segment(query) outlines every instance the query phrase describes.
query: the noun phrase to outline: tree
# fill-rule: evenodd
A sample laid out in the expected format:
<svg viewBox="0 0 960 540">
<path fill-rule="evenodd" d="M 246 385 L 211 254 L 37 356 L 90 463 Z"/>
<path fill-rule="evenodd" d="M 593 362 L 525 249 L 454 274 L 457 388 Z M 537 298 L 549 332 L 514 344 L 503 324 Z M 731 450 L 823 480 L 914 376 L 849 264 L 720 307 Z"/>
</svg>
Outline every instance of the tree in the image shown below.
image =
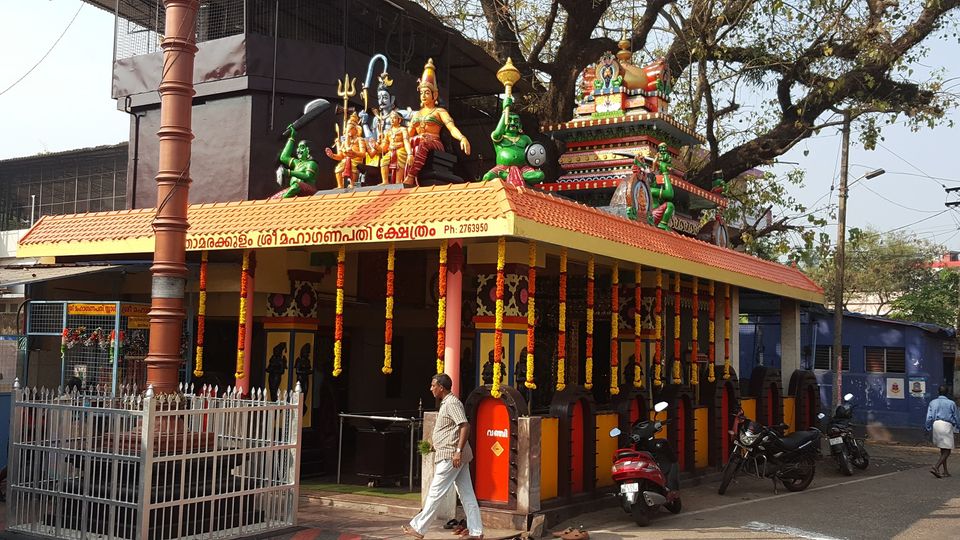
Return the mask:
<svg viewBox="0 0 960 540">
<path fill-rule="evenodd" d="M 957 39 L 956 22 L 960 0 L 930 0 L 903 2 L 892 0 L 690 0 L 552 0 L 528 1 L 484 0 L 423 0 L 424 5 L 447 23 L 482 45 L 503 63 L 510 56 L 526 80 L 542 90 L 534 103 L 524 102 L 544 122 L 563 122 L 571 117 L 578 74 L 605 51 L 617 49 L 616 39 L 624 35 L 646 60 L 665 58 L 674 79 L 673 113 L 690 128 L 705 134 L 708 152 L 695 159 L 688 155 L 688 180 L 708 188 L 716 170 L 729 180 L 774 160 L 802 140 L 838 123 L 841 110 L 849 110 L 865 146 L 871 149 L 881 135 L 882 126 L 905 118 L 912 128 L 935 125 L 955 103 L 955 96 L 945 91 L 940 73 L 920 76 L 928 39 Z M 750 231 L 742 240 L 748 244 L 766 235 L 805 230 L 806 209 L 801 209 L 793 219 L 779 220 L 762 231 Z M 773 201 L 774 210 L 792 209 L 792 200 Z M 763 213 L 765 205 L 745 206 L 746 215 Z M 779 239 L 757 248 L 783 247 Z"/>
<path fill-rule="evenodd" d="M 960 283 L 960 275 L 955 271 L 945 270 L 936 271 L 933 278 L 924 282 L 916 289 L 908 291 L 894 301 L 890 316 L 897 319 L 932 323 L 947 327 L 954 327 L 958 320 L 958 283 Z"/>
<path fill-rule="evenodd" d="M 929 291 L 937 282 L 937 272 L 931 266 L 943 252 L 943 247 L 922 239 L 918 239 L 904 232 L 882 233 L 870 229 L 864 230 L 852 228 L 849 232 L 846 254 L 844 277 L 844 309 L 848 309 L 852 304 L 873 306 L 870 314 L 909 319 L 915 316 L 926 316 L 927 311 L 915 310 L 910 306 L 922 307 L 917 299 L 898 304 L 899 300 L 922 289 Z M 832 255 L 822 260 L 822 264 L 804 270 L 824 289 L 826 298 L 834 298 L 836 289 L 835 259 Z M 934 322 L 921 319 L 911 319 L 923 322 Z"/>
</svg>

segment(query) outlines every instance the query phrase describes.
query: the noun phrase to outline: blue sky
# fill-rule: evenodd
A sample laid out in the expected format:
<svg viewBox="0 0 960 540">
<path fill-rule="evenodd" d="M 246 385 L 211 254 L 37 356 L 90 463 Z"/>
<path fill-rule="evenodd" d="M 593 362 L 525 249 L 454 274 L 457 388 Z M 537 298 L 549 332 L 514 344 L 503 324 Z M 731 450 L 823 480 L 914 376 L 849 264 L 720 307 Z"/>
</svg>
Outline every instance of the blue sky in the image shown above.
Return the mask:
<svg viewBox="0 0 960 540">
<path fill-rule="evenodd" d="M 0 46 L 5 52 L 0 78 L 0 91 L 5 90 L 39 61 L 80 8 L 79 14 L 56 47 L 27 77 L 0 96 L 0 159 L 120 142 L 128 139 L 129 121 L 110 96 L 114 22 L 113 15 L 76 0 L 0 0 Z M 956 129 L 944 127 L 913 133 L 901 125 L 885 130 L 885 139 L 875 151 L 867 151 L 855 144 L 851 149 L 851 179 L 873 168 L 885 168 L 887 174 L 868 181 L 861 181 L 852 187 L 848 204 L 848 227 L 873 227 L 882 231 L 905 230 L 960 251 L 960 217 L 956 210 L 946 210 L 944 187 L 960 186 Z M 836 190 L 831 191 L 839 174 L 840 132 L 832 128 L 800 144 L 780 160 L 798 162 L 807 170 L 806 188 L 793 193 L 801 202 L 817 208 L 836 201 Z M 946 68 L 946 77 L 960 77 L 960 46 L 954 41 L 939 40 L 926 43 L 932 50 L 921 69 Z M 833 223 L 826 231 L 832 234 L 836 229 Z"/>
</svg>

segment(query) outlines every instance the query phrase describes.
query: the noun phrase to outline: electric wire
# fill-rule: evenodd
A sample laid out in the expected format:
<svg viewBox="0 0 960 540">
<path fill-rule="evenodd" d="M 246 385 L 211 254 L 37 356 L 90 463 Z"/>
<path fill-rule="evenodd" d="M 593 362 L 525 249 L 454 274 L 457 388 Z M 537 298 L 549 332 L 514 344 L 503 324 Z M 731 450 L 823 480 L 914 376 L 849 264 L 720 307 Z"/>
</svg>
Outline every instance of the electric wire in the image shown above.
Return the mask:
<svg viewBox="0 0 960 540">
<path fill-rule="evenodd" d="M 41 65 L 65 35 L 77 18 L 86 3 L 82 2 L 67 25 L 50 47 L 42 57 L 25 73 L 4 90 L 0 92 L 0 97 L 13 88 L 31 74 L 35 69 Z"/>
</svg>

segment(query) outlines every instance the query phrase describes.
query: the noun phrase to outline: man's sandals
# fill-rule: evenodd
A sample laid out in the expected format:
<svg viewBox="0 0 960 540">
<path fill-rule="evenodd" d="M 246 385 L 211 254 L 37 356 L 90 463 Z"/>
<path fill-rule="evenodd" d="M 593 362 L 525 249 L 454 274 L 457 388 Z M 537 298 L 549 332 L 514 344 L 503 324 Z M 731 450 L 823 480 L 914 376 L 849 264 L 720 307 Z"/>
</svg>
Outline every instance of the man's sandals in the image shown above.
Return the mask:
<svg viewBox="0 0 960 540">
<path fill-rule="evenodd" d="M 400 527 L 404 535 L 409 536 L 418 540 L 423 540 L 424 536 L 418 532 L 408 525 L 406 523 Z"/>
</svg>

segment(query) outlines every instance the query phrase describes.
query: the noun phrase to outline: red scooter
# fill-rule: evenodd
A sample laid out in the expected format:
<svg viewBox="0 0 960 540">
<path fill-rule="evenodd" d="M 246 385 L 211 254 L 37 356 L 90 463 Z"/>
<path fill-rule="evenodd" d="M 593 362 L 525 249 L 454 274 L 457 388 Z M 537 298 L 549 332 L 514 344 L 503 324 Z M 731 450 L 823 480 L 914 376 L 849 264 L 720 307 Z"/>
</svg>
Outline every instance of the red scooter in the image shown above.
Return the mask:
<svg viewBox="0 0 960 540">
<path fill-rule="evenodd" d="M 629 438 L 634 448 L 621 448 L 616 451 L 612 468 L 613 480 L 617 483 L 619 500 L 624 511 L 630 514 L 639 526 L 647 526 L 650 518 L 662 505 L 673 514 L 680 513 L 682 506 L 679 490 L 679 468 L 674 450 L 667 440 L 654 437 L 665 426 L 666 421 L 639 420 L 632 425 Z M 658 413 L 667 408 L 667 402 L 658 402 L 653 409 Z M 610 437 L 618 437 L 622 434 L 619 428 L 613 428 L 610 432 Z"/>
</svg>

